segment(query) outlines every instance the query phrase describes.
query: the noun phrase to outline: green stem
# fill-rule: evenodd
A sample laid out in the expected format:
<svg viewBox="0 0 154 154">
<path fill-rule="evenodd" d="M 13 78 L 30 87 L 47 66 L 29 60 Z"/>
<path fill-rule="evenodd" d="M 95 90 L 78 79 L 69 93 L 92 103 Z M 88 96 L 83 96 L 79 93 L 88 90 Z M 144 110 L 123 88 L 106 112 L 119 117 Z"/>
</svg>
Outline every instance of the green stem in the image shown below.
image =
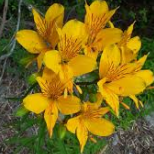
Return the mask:
<svg viewBox="0 0 154 154">
<path fill-rule="evenodd" d="M 65 144 L 63 139 L 60 139 L 59 134 L 58 136 L 58 131 L 57 128 L 55 134 L 56 132 L 56 138 L 57 138 L 60 145 L 60 148 L 61 154 L 68 154 L 66 148 Z"/>
<path fill-rule="evenodd" d="M 60 145 L 61 143 L 61 148 L 62 154 L 67 154 L 67 152 L 65 144 L 63 140 L 61 139 L 59 139 Z"/>
</svg>

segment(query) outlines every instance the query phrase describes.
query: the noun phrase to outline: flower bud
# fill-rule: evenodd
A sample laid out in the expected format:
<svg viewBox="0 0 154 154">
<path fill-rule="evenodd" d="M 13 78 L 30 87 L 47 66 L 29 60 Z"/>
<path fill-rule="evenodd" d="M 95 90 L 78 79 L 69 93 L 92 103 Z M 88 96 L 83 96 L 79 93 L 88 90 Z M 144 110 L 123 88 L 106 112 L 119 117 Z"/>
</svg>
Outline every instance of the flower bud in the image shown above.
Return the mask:
<svg viewBox="0 0 154 154">
<path fill-rule="evenodd" d="M 61 140 L 64 139 L 64 138 L 66 134 L 66 127 L 62 124 L 60 124 L 58 128 L 58 135 Z"/>
<path fill-rule="evenodd" d="M 20 117 L 21 117 L 28 113 L 29 112 L 24 106 L 20 106 L 15 113 L 15 116 Z"/>
</svg>

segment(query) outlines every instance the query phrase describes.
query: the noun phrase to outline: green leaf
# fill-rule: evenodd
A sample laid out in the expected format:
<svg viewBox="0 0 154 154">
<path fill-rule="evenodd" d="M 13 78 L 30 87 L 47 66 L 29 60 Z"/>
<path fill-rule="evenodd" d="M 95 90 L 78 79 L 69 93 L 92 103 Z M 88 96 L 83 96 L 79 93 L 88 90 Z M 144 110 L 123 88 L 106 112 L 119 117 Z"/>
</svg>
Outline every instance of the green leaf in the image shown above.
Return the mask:
<svg viewBox="0 0 154 154">
<path fill-rule="evenodd" d="M 89 96 L 89 101 L 93 103 L 97 101 L 97 99 L 96 94 L 91 93 Z"/>
<path fill-rule="evenodd" d="M 20 117 L 21 117 L 28 113 L 29 112 L 24 106 L 20 106 L 15 113 L 15 116 Z"/>
<path fill-rule="evenodd" d="M 27 56 L 21 59 L 19 63 L 22 65 L 24 65 L 26 68 L 30 63 L 31 65 L 31 63 L 36 57 L 36 55 L 30 54 L 27 55 Z"/>
<path fill-rule="evenodd" d="M 0 0 L 0 5 L 2 5 L 4 1 L 5 0 Z"/>
<path fill-rule="evenodd" d="M 38 72 L 31 74 L 28 78 L 28 83 L 32 85 L 33 84 L 37 82 L 36 78 L 41 75 L 40 72 Z"/>
</svg>

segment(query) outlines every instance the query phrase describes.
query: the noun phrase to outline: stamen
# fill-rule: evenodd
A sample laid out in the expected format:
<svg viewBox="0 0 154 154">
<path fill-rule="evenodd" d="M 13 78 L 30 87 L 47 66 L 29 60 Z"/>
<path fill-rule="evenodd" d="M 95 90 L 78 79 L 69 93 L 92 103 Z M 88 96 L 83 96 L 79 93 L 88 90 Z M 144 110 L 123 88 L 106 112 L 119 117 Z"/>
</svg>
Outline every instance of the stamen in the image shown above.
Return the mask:
<svg viewBox="0 0 154 154">
<path fill-rule="evenodd" d="M 64 93 L 64 98 L 67 98 L 68 94 L 68 92 L 67 88 L 65 88 Z"/>
<path fill-rule="evenodd" d="M 62 95 L 63 92 L 65 87 L 64 86 L 64 85 L 57 76 L 57 74 L 55 77 L 51 78 L 51 80 L 49 81 L 45 80 L 39 81 L 43 95 L 47 97 L 52 98 L 54 100 L 58 98 L 58 97 Z"/>
<path fill-rule="evenodd" d="M 80 86 L 76 85 L 75 84 L 76 88 L 81 95 L 82 93 L 82 88 L 81 90 Z"/>
<path fill-rule="evenodd" d="M 66 36 L 66 34 L 60 37 L 59 49 L 61 56 L 63 60 L 64 61 L 68 61 L 73 58 L 78 54 L 82 47 L 82 40 L 76 38 L 72 38 L 72 36 L 70 37 Z"/>
<path fill-rule="evenodd" d="M 130 110 L 130 107 L 129 106 L 122 102 L 119 102 L 126 108 L 124 109 Z"/>
</svg>

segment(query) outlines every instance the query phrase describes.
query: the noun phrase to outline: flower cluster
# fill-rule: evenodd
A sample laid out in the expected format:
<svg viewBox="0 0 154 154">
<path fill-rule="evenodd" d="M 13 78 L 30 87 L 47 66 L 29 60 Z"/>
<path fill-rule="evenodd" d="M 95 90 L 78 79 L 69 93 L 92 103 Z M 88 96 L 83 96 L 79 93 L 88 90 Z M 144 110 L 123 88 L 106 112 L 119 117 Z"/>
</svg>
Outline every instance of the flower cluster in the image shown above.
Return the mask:
<svg viewBox="0 0 154 154">
<path fill-rule="evenodd" d="M 141 70 L 146 60 L 147 55 L 145 55 L 139 59 L 136 58 L 141 47 L 141 42 L 139 36 L 131 37 L 133 29 L 134 23 L 129 26 L 127 30 L 123 32 L 120 28 L 115 28 L 110 18 L 113 16 L 117 9 L 109 10 L 107 3 L 103 1 L 96 0 L 89 6 L 86 2 L 85 6 L 86 12 L 84 22 L 79 21 L 76 19 L 70 20 L 63 25 L 64 11 L 64 7 L 61 5 L 56 3 L 50 6 L 45 15 L 45 17 L 41 16 L 34 8 L 32 10 L 36 27 L 36 31 L 30 30 L 21 30 L 17 32 L 16 37 L 17 41 L 29 52 L 35 55 L 35 58 L 30 62 L 37 61 L 38 70 L 42 75 L 36 78 L 42 92 L 39 93 L 31 94 L 25 97 L 23 101 L 25 108 L 37 114 L 44 113 L 44 117 L 50 137 L 52 137 L 53 129 L 60 115 L 63 114 L 65 126 L 71 132 L 77 135 L 77 137 L 80 143 L 81 152 L 82 152 L 90 133 L 100 136 L 110 136 L 114 131 L 114 125 L 108 120 L 101 117 L 111 110 L 118 118 L 119 114 L 119 105 L 121 104 L 128 109 L 130 107 L 122 101 L 123 97 L 130 97 L 135 103 L 136 107 L 143 106 L 142 102 L 135 97 L 144 91 L 153 81 L 153 73 L 149 70 Z M 96 84 L 98 88 L 96 102 L 84 101 L 82 100 L 74 94 L 74 89 L 77 89 L 79 93 L 82 93 L 82 89 L 75 83 L 75 79 L 82 75 L 89 73 L 96 70 L 99 74 L 99 78 Z M 70 119 L 65 120 L 65 115 L 69 115 Z M 104 107 L 106 102 L 106 107 Z"/>
</svg>

